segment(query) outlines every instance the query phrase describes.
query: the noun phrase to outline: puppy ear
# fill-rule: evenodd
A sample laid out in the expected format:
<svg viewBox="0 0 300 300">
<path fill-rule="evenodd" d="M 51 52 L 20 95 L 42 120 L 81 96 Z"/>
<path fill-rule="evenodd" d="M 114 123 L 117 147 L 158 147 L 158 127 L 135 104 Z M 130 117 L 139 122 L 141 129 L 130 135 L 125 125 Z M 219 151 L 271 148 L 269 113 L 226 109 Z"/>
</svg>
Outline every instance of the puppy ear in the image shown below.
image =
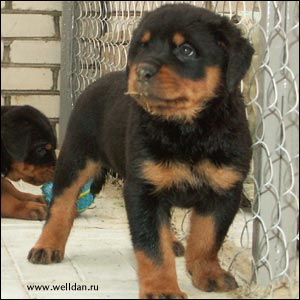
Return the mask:
<svg viewBox="0 0 300 300">
<path fill-rule="evenodd" d="M 226 17 L 222 17 L 221 23 L 215 24 L 214 29 L 215 35 L 216 33 L 217 42 L 224 49 L 228 56 L 227 68 L 226 75 L 226 81 L 227 89 L 231 92 L 235 89 L 246 73 L 250 66 L 254 50 L 250 44 L 248 40 L 243 37 L 239 29 L 230 22 Z"/>
<path fill-rule="evenodd" d="M 24 161 L 28 153 L 30 145 L 31 138 L 31 134 L 30 125 L 24 120 L 19 120 L 12 113 L 8 112 L 1 117 L 1 142 L 12 159 L 14 161 Z"/>
</svg>

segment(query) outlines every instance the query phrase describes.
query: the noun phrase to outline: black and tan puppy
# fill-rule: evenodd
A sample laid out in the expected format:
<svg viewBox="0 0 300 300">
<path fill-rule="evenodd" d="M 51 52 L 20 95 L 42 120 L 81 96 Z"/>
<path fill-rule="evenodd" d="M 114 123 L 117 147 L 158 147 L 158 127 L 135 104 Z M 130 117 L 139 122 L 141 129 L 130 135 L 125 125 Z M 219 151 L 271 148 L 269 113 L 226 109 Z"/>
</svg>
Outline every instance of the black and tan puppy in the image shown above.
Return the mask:
<svg viewBox="0 0 300 300">
<path fill-rule="evenodd" d="M 1 109 L 1 205 L 1 217 L 35 220 L 41 220 L 46 218 L 47 214 L 47 204 L 43 197 L 18 191 L 10 182 L 7 178 L 15 181 L 22 180 L 34 185 L 40 185 L 53 179 L 56 158 L 55 154 L 56 140 L 53 130 L 48 119 L 38 110 L 30 106 L 2 106 Z"/>
<path fill-rule="evenodd" d="M 147 14 L 134 32 L 129 51 L 127 74 L 123 72 L 112 73 L 100 79 L 86 89 L 81 95 L 70 119 L 68 130 L 60 155 L 54 182 L 54 198 L 50 211 L 50 216 L 37 243 L 27 256 L 32 263 L 49 263 L 61 261 L 64 256 L 65 246 L 76 212 L 76 200 L 80 187 L 90 178 L 95 177 L 94 190 L 98 192 L 104 181 L 108 169 L 114 170 L 125 179 L 124 194 L 132 239 L 137 261 L 141 298 L 160 299 L 178 299 L 187 297 L 180 289 L 177 282 L 170 226 L 170 210 L 172 206 L 192 208 L 190 235 L 187 242 L 186 257 L 187 268 L 196 287 L 206 291 L 227 291 L 237 287 L 235 279 L 220 267 L 217 255 L 230 225 L 239 207 L 243 182 L 248 172 L 251 155 L 251 143 L 243 100 L 238 85 L 250 65 L 253 49 L 229 20 L 203 9 L 187 5 L 167 5 Z"/>
</svg>

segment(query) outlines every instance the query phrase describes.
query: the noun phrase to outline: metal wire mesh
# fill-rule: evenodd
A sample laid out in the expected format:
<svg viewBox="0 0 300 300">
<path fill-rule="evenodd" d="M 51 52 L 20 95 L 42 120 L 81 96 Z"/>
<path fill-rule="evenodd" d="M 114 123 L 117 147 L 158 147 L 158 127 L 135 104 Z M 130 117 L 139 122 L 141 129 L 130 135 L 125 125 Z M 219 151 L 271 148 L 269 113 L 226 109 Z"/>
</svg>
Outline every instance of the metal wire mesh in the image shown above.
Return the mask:
<svg viewBox="0 0 300 300">
<path fill-rule="evenodd" d="M 299 210 L 299 94 L 299 1 L 171 1 L 174 3 L 183 2 L 206 8 L 228 17 L 241 28 L 245 36 L 249 38 L 255 49 L 255 53 L 251 68 L 241 85 L 247 104 L 246 110 L 253 139 L 253 147 L 254 157 L 252 171 L 245 183 L 245 193 L 251 202 L 251 209 L 241 209 L 234 222 L 221 252 L 222 263 L 239 277 L 243 287 L 243 295 L 249 297 L 277 297 L 278 293 L 291 298 L 298 298 L 298 257 L 297 244 L 299 240 L 298 226 Z M 80 93 L 91 83 L 108 72 L 125 69 L 127 61 L 127 51 L 133 30 L 144 13 L 165 4 L 165 1 L 76 1 L 73 19 L 73 48 L 74 64 L 71 76 L 72 86 L 72 99 L 73 105 Z M 188 211 L 174 211 L 174 223 L 180 237 L 184 239 L 188 230 Z"/>
</svg>

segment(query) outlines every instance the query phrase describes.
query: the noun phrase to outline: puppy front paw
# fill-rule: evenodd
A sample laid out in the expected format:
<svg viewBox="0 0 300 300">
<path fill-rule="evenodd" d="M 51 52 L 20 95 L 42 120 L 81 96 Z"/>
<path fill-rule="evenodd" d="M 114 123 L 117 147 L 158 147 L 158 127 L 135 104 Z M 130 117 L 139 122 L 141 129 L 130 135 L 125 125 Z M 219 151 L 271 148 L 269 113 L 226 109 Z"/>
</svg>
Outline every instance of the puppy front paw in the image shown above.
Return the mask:
<svg viewBox="0 0 300 300">
<path fill-rule="evenodd" d="M 225 292 L 233 290 L 239 287 L 234 277 L 230 273 L 225 271 L 220 267 L 218 262 L 214 261 L 212 262 L 196 263 L 193 267 L 189 269 L 189 273 L 191 274 L 192 278 L 193 285 L 198 288 L 204 291 L 209 292 Z"/>
<path fill-rule="evenodd" d="M 48 206 L 48 202 L 46 200 L 44 196 L 40 195 L 32 195 L 32 197 L 30 197 L 26 200 L 29 201 L 40 203 Z"/>
<path fill-rule="evenodd" d="M 45 204 L 39 203 L 37 202 L 30 201 L 23 203 L 20 208 L 19 208 L 17 213 L 19 218 L 29 220 L 44 220 L 47 218 L 48 214 L 48 206 Z"/>
<path fill-rule="evenodd" d="M 27 258 L 31 263 L 38 264 L 45 264 L 58 263 L 62 261 L 64 256 L 64 252 L 60 250 L 49 248 L 43 248 L 40 247 L 36 248 L 32 248 L 29 253 Z"/>
<path fill-rule="evenodd" d="M 140 295 L 140 299 L 188 299 L 186 294 L 181 292 L 182 293 L 167 293 L 149 292 L 145 292 Z"/>
<path fill-rule="evenodd" d="M 192 281 L 194 286 L 204 291 L 209 292 L 225 292 L 233 290 L 237 288 L 238 288 L 238 286 L 234 277 L 229 273 L 224 271 L 224 273 L 220 274 L 211 274 L 203 276 L 192 276 Z"/>
</svg>

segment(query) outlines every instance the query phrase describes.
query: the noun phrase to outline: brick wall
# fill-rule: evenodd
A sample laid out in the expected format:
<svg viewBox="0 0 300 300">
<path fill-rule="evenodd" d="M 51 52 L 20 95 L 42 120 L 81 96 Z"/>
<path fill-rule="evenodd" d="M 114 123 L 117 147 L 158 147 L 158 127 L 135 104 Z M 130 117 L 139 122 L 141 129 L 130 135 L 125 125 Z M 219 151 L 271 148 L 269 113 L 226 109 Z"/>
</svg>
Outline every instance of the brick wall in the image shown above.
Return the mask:
<svg viewBox="0 0 300 300">
<path fill-rule="evenodd" d="M 49 117 L 54 126 L 58 125 L 60 93 L 59 91 L 60 63 L 60 25 L 61 19 L 62 1 L 1 1 L 1 105 L 31 105 L 40 110 Z"/>
</svg>

